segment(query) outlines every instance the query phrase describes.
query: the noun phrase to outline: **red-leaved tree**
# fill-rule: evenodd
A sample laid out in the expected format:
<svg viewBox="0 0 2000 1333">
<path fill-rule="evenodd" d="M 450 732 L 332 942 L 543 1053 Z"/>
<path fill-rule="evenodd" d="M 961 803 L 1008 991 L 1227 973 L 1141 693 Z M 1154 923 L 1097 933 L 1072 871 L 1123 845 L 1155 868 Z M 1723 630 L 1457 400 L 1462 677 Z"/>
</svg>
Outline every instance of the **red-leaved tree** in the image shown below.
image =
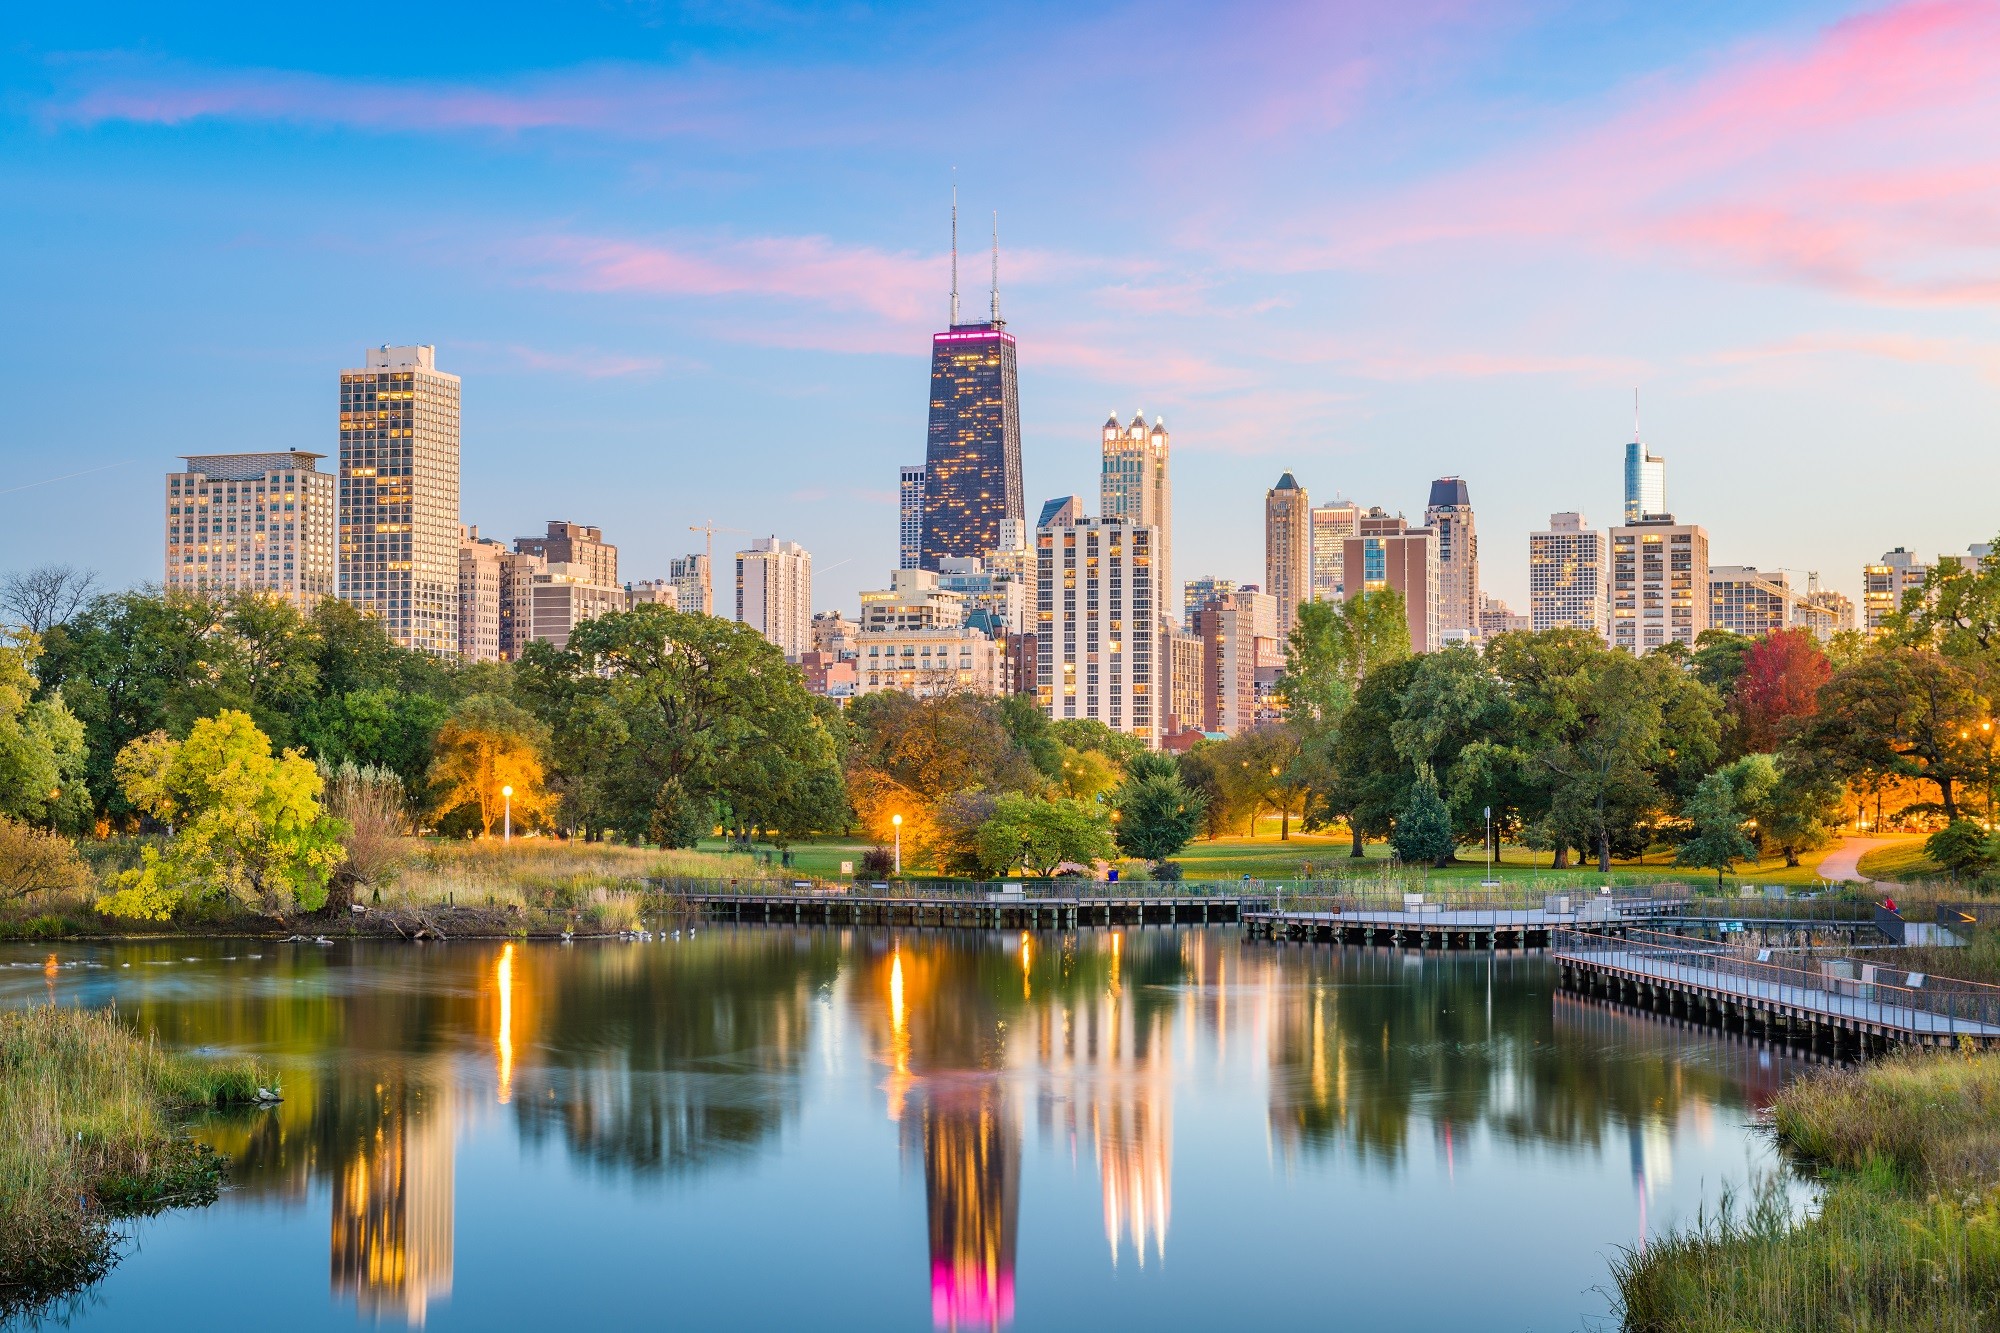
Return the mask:
<svg viewBox="0 0 2000 1333">
<path fill-rule="evenodd" d="M 1731 695 L 1745 753 L 1765 753 L 1775 750 L 1785 734 L 1789 719 L 1812 717 L 1817 711 L 1817 691 L 1833 676 L 1832 664 L 1809 629 L 1797 628 L 1777 632 L 1755 642 L 1746 652 L 1740 674 Z"/>
</svg>

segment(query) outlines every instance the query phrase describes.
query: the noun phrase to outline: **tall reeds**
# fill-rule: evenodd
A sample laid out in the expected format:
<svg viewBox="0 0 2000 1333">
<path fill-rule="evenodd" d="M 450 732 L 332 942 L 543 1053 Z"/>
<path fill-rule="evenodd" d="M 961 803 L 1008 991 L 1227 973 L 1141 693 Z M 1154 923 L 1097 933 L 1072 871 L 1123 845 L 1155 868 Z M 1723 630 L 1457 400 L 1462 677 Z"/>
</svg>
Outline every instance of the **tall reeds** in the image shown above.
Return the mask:
<svg viewBox="0 0 2000 1333">
<path fill-rule="evenodd" d="M 258 1076 L 249 1061 L 209 1062 L 167 1053 L 126 1031 L 109 1012 L 44 1007 L 0 1013 L 0 1321 L 101 1275 L 116 1258 L 117 1218 L 211 1198 L 221 1178 L 219 1161 L 179 1127 L 179 1119 L 195 1109 L 255 1098 Z"/>
</svg>

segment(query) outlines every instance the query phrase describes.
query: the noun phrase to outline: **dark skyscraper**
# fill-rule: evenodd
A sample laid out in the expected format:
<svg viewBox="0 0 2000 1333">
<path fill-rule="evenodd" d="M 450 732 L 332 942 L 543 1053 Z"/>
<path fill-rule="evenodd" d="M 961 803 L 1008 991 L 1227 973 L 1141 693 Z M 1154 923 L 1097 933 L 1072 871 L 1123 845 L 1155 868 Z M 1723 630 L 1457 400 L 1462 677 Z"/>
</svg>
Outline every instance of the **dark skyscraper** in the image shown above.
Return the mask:
<svg viewBox="0 0 2000 1333">
<path fill-rule="evenodd" d="M 1001 546 L 1001 522 L 1007 519 L 1024 520 L 1015 338 L 1004 330 L 997 290 L 997 224 L 995 232 L 990 320 L 984 322 L 960 323 L 957 276 L 956 207 L 953 203 L 951 323 L 948 330 L 934 335 L 920 558 L 925 569 L 936 569 L 945 557 L 984 557 Z"/>
</svg>

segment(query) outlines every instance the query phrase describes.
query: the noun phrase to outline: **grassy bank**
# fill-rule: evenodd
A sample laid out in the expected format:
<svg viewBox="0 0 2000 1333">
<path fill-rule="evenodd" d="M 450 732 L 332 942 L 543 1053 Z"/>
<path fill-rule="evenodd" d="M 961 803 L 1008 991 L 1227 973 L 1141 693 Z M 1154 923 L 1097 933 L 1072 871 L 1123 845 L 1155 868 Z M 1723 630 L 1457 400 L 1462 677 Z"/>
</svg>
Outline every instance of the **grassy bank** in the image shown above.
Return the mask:
<svg viewBox="0 0 2000 1333">
<path fill-rule="evenodd" d="M 258 1076 L 249 1062 L 209 1062 L 168 1054 L 127 1032 L 109 1013 L 45 1007 L 0 1013 L 0 1320 L 100 1276 L 116 1258 L 117 1218 L 211 1199 L 222 1174 L 216 1157 L 185 1134 L 178 1121 L 193 1110 L 254 1098 Z"/>
<path fill-rule="evenodd" d="M 1774 1129 L 1787 1154 L 1824 1174 L 1826 1194 L 1816 1215 L 1795 1221 L 1775 1189 L 1622 1257 L 1614 1266 L 1628 1329 L 1635 1333 L 1714 1333 L 1719 1330 L 1981 1330 L 1993 1328 L 2000 1311 L 2000 1054 L 1908 1053 L 1856 1069 L 1816 1071 L 1785 1088 L 1774 1104 Z"/>
</svg>

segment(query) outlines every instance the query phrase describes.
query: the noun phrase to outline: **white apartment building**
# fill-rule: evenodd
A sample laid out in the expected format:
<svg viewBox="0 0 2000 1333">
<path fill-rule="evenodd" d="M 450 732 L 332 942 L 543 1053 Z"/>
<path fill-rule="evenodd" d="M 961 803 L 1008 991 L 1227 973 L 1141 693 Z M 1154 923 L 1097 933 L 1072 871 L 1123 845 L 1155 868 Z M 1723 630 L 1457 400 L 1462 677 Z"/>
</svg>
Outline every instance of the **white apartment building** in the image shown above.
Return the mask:
<svg viewBox="0 0 2000 1333">
<path fill-rule="evenodd" d="M 1862 627 L 1871 635 L 1879 634 L 1884 618 L 1900 610 L 1905 592 L 1920 588 L 1934 563 L 1923 561 L 1902 546 L 1883 554 L 1882 559 L 1863 567 Z"/>
<path fill-rule="evenodd" d="M 364 366 L 340 372 L 340 471 L 339 526 L 340 594 L 346 601 L 381 618 L 391 638 L 400 645 L 443 657 L 457 656 L 458 606 L 457 592 L 460 474 L 460 380 L 436 369 L 434 346 L 383 346 L 367 350 Z"/>
<path fill-rule="evenodd" d="M 901 466 L 899 475 L 900 537 L 899 568 L 917 568 L 921 561 L 921 551 L 926 470 L 923 464 Z"/>
<path fill-rule="evenodd" d="M 706 615 L 714 614 L 712 582 L 709 558 L 704 554 L 697 553 L 671 559 L 669 565 L 669 580 L 676 590 L 678 610 Z"/>
<path fill-rule="evenodd" d="M 960 627 L 863 632 L 855 641 L 856 695 L 895 690 L 921 696 L 970 692 L 993 697 L 1003 693 L 1003 646 L 979 630 Z"/>
<path fill-rule="evenodd" d="M 1037 531 L 1037 696 L 1045 713 L 1053 719 L 1092 718 L 1156 747 L 1159 741 L 1165 683 L 1157 659 L 1160 642 L 1153 559 L 1158 530 L 1114 519 L 1086 518 Z"/>
<path fill-rule="evenodd" d="M 532 619 L 531 639 L 566 648 L 571 632 L 579 625 L 598 616 L 627 609 L 625 590 L 618 585 L 596 582 L 602 572 L 583 563 L 552 562 L 532 574 L 530 591 Z"/>
<path fill-rule="evenodd" d="M 679 610 L 679 592 L 672 580 L 656 579 L 629 582 L 625 585 L 626 595 L 626 606 L 628 610 L 641 605 L 662 605 L 671 610 Z"/>
<path fill-rule="evenodd" d="M 1692 647 L 1697 636 L 1710 625 L 1708 533 L 1698 525 L 1676 523 L 1672 515 L 1656 515 L 1611 530 L 1612 566 L 1611 591 L 1611 643 L 1641 656 L 1672 641 Z"/>
<path fill-rule="evenodd" d="M 1610 555 L 1606 534 L 1589 529 L 1580 512 L 1551 513 L 1548 530 L 1529 534 L 1530 600 L 1529 617 L 1534 631 L 1566 627 L 1584 629 L 1608 639 Z"/>
<path fill-rule="evenodd" d="M 1158 417 L 1149 431 L 1142 413 L 1137 413 L 1129 424 L 1121 427 L 1114 413 L 1102 428 L 1100 516 L 1157 529 L 1153 560 L 1155 588 L 1160 592 L 1158 614 L 1164 617 L 1178 616 L 1178 609 L 1172 606 L 1172 497 L 1170 471 L 1170 435 Z"/>
<path fill-rule="evenodd" d="M 812 578 L 810 553 L 797 543 L 772 537 L 754 539 L 750 547 L 736 554 L 736 620 L 755 629 L 793 661 L 811 649 Z"/>
<path fill-rule="evenodd" d="M 891 588 L 863 591 L 860 595 L 860 625 L 863 633 L 878 633 L 890 630 L 933 630 L 962 628 L 966 619 L 965 598 L 959 593 L 942 589 L 938 572 L 916 568 L 900 568 L 892 571 Z"/>
<path fill-rule="evenodd" d="M 316 471 L 319 454 L 300 451 L 185 456 L 186 469 L 166 476 L 164 585 L 169 591 L 210 592 L 257 590 L 281 597 L 303 608 L 337 592 L 336 529 L 336 477 Z"/>
<path fill-rule="evenodd" d="M 1310 570 L 1311 600 L 1339 603 L 1344 596 L 1344 553 L 1346 539 L 1358 535 L 1361 507 L 1353 501 L 1337 500 L 1331 503 L 1312 507 L 1310 514 Z"/>
</svg>

